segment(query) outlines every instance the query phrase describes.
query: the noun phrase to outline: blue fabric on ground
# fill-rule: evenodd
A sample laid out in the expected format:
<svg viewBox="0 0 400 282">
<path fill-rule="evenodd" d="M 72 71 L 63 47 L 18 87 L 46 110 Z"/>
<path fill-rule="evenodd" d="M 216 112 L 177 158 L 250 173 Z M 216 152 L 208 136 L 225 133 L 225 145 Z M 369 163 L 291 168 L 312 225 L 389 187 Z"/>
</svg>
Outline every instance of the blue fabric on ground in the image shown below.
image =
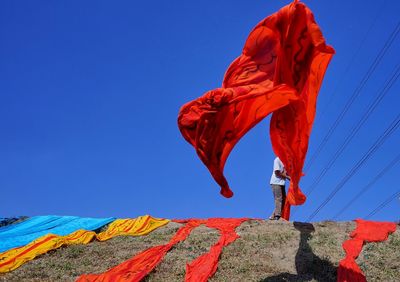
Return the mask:
<svg viewBox="0 0 400 282">
<path fill-rule="evenodd" d="M 26 220 L 14 225 L 11 225 L 0 228 L 0 238 L 2 238 L 2 236 L 6 236 L 7 234 L 11 235 L 12 234 L 17 234 L 19 230 L 24 231 L 22 230 L 27 230 L 36 228 L 40 226 L 57 218 L 61 218 L 58 216 L 37 216 L 26 219 Z"/>
<path fill-rule="evenodd" d="M 7 226 L 0 228 L 0 253 L 16 247 L 24 246 L 36 239 L 46 234 L 67 235 L 80 229 L 89 230 L 95 230 L 115 220 L 115 218 L 84 218 L 72 216 L 36 216 L 23 221 L 23 222 Z"/>
</svg>

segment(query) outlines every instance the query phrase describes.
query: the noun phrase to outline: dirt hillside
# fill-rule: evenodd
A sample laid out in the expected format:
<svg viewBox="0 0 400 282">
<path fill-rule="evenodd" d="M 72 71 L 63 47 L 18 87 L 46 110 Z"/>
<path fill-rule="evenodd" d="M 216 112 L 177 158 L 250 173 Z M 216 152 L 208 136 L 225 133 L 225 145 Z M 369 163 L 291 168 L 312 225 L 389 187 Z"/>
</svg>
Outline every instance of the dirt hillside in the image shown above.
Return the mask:
<svg viewBox="0 0 400 282">
<path fill-rule="evenodd" d="M 341 246 L 355 226 L 354 222 L 322 222 L 313 224 L 281 221 L 276 222 L 251 220 L 242 224 L 236 231 L 241 237 L 233 243 L 225 248 L 220 259 L 218 270 L 210 281 L 336 281 L 336 272 L 339 261 L 344 257 L 344 252 Z M 170 223 L 146 236 L 138 237 L 117 237 L 105 242 L 93 242 L 87 245 L 79 245 L 66 247 L 52 251 L 29 262 L 10 273 L 0 275 L 0 281 L 73 281 L 82 273 L 100 273 L 130 258 L 137 253 L 150 247 L 165 243 L 171 238 L 181 225 L 176 223 Z M 202 226 L 195 229 L 185 242 L 180 243 L 170 251 L 159 266 L 144 281 L 182 281 L 185 274 L 185 264 L 208 251 L 211 245 L 217 242 L 219 235 L 216 230 Z M 366 244 L 357 262 L 367 276 L 368 281 L 400 281 L 400 233 L 399 228 L 386 242 Z"/>
</svg>

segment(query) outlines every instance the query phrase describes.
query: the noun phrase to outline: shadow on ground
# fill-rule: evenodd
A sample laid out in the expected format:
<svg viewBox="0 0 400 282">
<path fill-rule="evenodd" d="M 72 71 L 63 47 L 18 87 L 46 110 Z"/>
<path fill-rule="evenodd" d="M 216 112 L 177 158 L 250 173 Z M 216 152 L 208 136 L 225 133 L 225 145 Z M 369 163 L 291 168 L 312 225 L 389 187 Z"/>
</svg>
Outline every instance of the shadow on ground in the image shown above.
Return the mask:
<svg viewBox="0 0 400 282">
<path fill-rule="evenodd" d="M 283 273 L 260 280 L 260 282 L 285 281 L 309 281 L 313 280 L 320 281 L 336 281 L 337 277 L 337 268 L 329 261 L 321 258 L 314 254 L 308 242 L 312 238 L 312 234 L 315 230 L 314 226 L 309 223 L 294 222 L 294 226 L 300 233 L 300 238 L 299 247 L 295 257 L 295 265 L 297 274 Z"/>
</svg>

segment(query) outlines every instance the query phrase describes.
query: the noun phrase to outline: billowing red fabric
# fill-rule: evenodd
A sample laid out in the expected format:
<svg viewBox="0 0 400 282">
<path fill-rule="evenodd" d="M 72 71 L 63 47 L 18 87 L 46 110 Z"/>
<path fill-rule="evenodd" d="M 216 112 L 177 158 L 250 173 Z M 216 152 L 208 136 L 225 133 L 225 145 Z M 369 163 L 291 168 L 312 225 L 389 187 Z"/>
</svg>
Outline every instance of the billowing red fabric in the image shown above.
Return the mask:
<svg viewBox="0 0 400 282">
<path fill-rule="evenodd" d="M 279 156 L 292 179 L 287 196 L 284 218 L 289 219 L 290 206 L 303 204 L 306 198 L 298 186 L 301 177 L 311 129 L 313 123 L 318 92 L 327 67 L 334 53 L 333 47 L 327 46 L 320 30 L 314 19 L 312 12 L 302 3 L 295 1 L 262 21 L 250 33 L 241 54 L 229 67 L 225 74 L 222 87 L 209 91 L 199 98 L 186 104 L 181 108 L 178 118 L 178 126 L 184 138 L 194 146 L 198 155 L 221 188 L 221 195 L 230 198 L 233 194 L 223 173 L 225 163 L 231 151 L 240 138 L 265 117 L 273 112 L 270 128 L 271 141 L 275 154 Z"/>
<path fill-rule="evenodd" d="M 185 282 L 199 282 L 206 281 L 216 272 L 218 265 L 218 261 L 224 247 L 228 245 L 234 241 L 239 237 L 235 231 L 236 228 L 248 219 L 244 218 L 238 219 L 224 219 L 216 218 L 214 219 L 208 219 L 206 223 L 207 227 L 218 229 L 221 235 L 219 240 L 216 244 L 212 246 L 209 252 L 199 257 L 190 263 L 186 267 L 186 271 Z"/>
<path fill-rule="evenodd" d="M 365 282 L 366 280 L 365 276 L 355 261 L 360 253 L 365 242 L 378 242 L 387 240 L 389 234 L 396 231 L 396 224 L 389 222 L 380 222 L 368 221 L 360 219 L 355 220 L 357 225 L 356 229 L 350 234 L 351 239 L 348 240 L 343 243 L 343 248 L 346 253 L 346 257 L 339 263 L 337 279 L 338 282 Z"/>
<path fill-rule="evenodd" d="M 146 250 L 136 255 L 132 258 L 112 268 L 106 272 L 99 274 L 89 274 L 81 275 L 76 281 L 94 281 L 98 282 L 127 281 L 133 282 L 140 281 L 154 269 L 161 261 L 169 250 L 177 243 L 185 240 L 193 229 L 203 223 L 204 223 L 204 220 L 199 220 L 193 219 L 188 221 L 183 227 L 182 226 L 167 244 L 153 247 Z"/>
</svg>

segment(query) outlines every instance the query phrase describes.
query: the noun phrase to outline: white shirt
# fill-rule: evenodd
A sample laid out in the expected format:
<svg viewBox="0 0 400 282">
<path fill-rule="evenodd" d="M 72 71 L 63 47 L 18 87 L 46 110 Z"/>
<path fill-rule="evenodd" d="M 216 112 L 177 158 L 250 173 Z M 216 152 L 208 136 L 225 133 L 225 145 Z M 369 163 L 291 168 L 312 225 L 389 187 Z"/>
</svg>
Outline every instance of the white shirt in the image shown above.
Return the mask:
<svg viewBox="0 0 400 282">
<path fill-rule="evenodd" d="M 280 178 L 275 175 L 275 170 L 284 171 L 284 166 L 281 160 L 277 157 L 276 157 L 274 161 L 273 170 L 272 175 L 270 180 L 270 184 L 281 185 L 285 185 L 285 180 L 284 178 Z"/>
</svg>

